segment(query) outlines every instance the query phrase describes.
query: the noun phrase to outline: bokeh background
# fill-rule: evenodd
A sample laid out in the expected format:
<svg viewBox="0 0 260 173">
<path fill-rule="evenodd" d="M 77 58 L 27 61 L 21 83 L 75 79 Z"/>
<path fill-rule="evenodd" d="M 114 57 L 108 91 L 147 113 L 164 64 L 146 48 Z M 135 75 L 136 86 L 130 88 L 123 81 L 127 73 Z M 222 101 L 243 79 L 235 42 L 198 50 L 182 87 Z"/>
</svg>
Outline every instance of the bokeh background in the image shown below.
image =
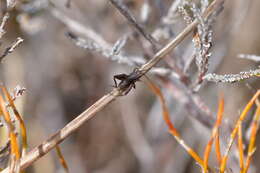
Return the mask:
<svg viewBox="0 0 260 173">
<path fill-rule="evenodd" d="M 46 0 L 28 0 L 18 3 L 12 12 L 9 20 L 5 27 L 6 33 L 1 41 L 1 52 L 18 37 L 24 38 L 24 42 L 0 64 L 0 72 L 1 81 L 11 90 L 19 85 L 27 89 L 25 94 L 15 101 L 25 120 L 28 134 L 30 148 L 36 146 L 57 130 L 73 119 L 106 93 L 113 89 L 113 75 L 121 73 L 129 73 L 134 68 L 105 58 L 102 54 L 77 47 L 66 35 L 69 30 L 84 38 L 89 35 L 83 32 L 86 28 L 97 33 L 108 44 L 113 45 L 119 38 L 135 31 L 133 27 L 129 25 L 125 19 L 108 0 L 71 0 L 69 9 L 66 7 L 67 1 L 61 0 L 50 1 Z M 137 82 L 137 88 L 126 96 L 118 99 L 85 124 L 75 133 L 60 145 L 71 172 L 80 173 L 125 173 L 140 172 L 179 173 L 200 172 L 200 168 L 167 131 L 167 128 L 162 118 L 160 104 L 155 95 L 150 92 L 143 82 Z M 260 55 L 260 34 L 259 30 L 260 0 L 241 0 L 231 1 L 227 0 L 221 13 L 213 26 L 213 45 L 209 71 L 220 74 L 233 73 L 257 68 L 259 64 L 248 60 L 238 58 L 238 54 L 253 54 Z M 218 96 L 223 93 L 225 100 L 225 124 L 233 124 L 246 103 L 259 87 L 259 79 L 255 78 L 233 84 L 227 84 L 205 83 L 196 95 L 209 107 L 212 116 L 216 115 Z M 181 89 L 170 88 L 160 79 L 152 74 L 147 75 L 162 88 L 171 112 L 172 120 L 187 143 L 202 155 L 210 133 L 210 129 L 193 117 L 183 104 Z M 172 4 L 180 0 L 123 0 L 139 21 L 143 20 L 141 16 L 145 4 L 149 5 L 148 19 L 142 22 L 147 31 L 156 35 L 155 31 L 159 28 L 170 28 L 171 32 L 165 32 L 167 36 L 161 36 L 160 44 L 164 45 L 171 38 L 175 37 L 186 25 L 182 17 L 177 11 L 173 18 L 174 24 L 165 24 L 163 20 Z M 27 169 L 28 173 L 63 172 L 55 152 L 51 152 Z M 137 39 L 132 36 L 127 42 L 123 49 L 127 55 L 140 56 L 148 55 L 140 45 L 150 45 L 139 35 Z M 179 59 L 180 64 L 188 59 L 192 54 L 193 48 L 190 36 L 183 43 L 174 50 L 169 58 Z M 238 159 L 235 152 L 228 166 L 235 172 L 238 168 Z M 85 28 L 77 31 L 70 22 L 80 23 Z M 254 159 L 254 164 L 260 160 L 260 153 L 257 149 Z M 259 165 L 253 164 L 250 172 L 257 172 Z M 228 140 L 228 131 L 223 131 L 223 140 Z M 191 78 L 195 68 L 194 61 L 189 74 Z M 212 155 L 211 164 L 217 166 L 216 161 Z M 4 5 L 2 1 L 0 7 Z"/>
</svg>

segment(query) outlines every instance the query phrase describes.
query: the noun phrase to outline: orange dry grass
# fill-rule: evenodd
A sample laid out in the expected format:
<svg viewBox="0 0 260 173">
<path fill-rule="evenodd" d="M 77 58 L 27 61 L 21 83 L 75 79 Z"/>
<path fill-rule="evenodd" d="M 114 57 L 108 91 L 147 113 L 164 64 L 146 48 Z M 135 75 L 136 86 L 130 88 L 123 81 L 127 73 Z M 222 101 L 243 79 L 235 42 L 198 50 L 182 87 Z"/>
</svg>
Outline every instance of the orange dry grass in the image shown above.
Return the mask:
<svg viewBox="0 0 260 173">
<path fill-rule="evenodd" d="M 218 111 L 217 118 L 216 122 L 212 130 L 211 136 L 205 148 L 203 160 L 193 149 L 189 147 L 181 137 L 179 133 L 171 121 L 170 118 L 169 112 L 167 108 L 165 100 L 159 87 L 158 87 L 150 80 L 147 77 L 146 83 L 151 90 L 157 95 L 161 103 L 162 107 L 162 113 L 165 121 L 169 129 L 170 134 L 174 137 L 177 141 L 187 152 L 201 167 L 203 173 L 212 172 L 217 172 L 208 166 L 208 162 L 210 155 L 211 150 L 214 140 L 215 142 L 215 150 L 217 158 L 219 165 L 219 172 L 224 173 L 227 167 L 226 163 L 233 143 L 238 134 L 238 147 L 240 166 L 240 173 L 247 173 L 249 167 L 252 159 L 253 154 L 255 151 L 255 143 L 257 131 L 259 126 L 260 114 L 260 106 L 258 103 L 255 115 L 254 114 L 254 119 L 251 125 L 251 133 L 249 146 L 246 158 L 246 161 L 244 154 L 244 148 L 242 126 L 242 121 L 246 118 L 247 114 L 254 104 L 260 94 L 260 90 L 256 92 L 256 93 L 248 103 L 241 114 L 230 136 L 230 140 L 223 156 L 222 156 L 220 148 L 219 133 L 219 128 L 221 124 L 224 110 L 224 100 L 222 97 L 219 101 Z"/>
<path fill-rule="evenodd" d="M 7 101 L 6 102 L 4 98 L 0 93 L 0 115 L 2 115 L 7 125 L 9 139 L 11 144 L 10 147 L 10 157 L 9 155 L 10 163 L 10 168 L 9 172 L 19 172 L 20 170 L 19 165 L 20 157 L 25 155 L 28 145 L 27 140 L 27 136 L 26 127 L 21 115 L 19 113 L 14 103 L 14 100 L 11 95 L 8 91 L 5 86 L 1 85 L 1 89 Z M 60 146 L 56 146 L 56 149 L 59 160 L 64 169 L 68 172 L 68 167 L 59 147 Z M 18 120 L 19 124 L 18 135 L 15 133 L 16 129 L 16 127 L 13 123 L 10 113 L 8 110 L 9 106 L 11 108 L 15 116 L 15 119 Z M 20 150 L 18 140 L 19 130 L 21 131 L 22 143 L 22 153 Z"/>
</svg>

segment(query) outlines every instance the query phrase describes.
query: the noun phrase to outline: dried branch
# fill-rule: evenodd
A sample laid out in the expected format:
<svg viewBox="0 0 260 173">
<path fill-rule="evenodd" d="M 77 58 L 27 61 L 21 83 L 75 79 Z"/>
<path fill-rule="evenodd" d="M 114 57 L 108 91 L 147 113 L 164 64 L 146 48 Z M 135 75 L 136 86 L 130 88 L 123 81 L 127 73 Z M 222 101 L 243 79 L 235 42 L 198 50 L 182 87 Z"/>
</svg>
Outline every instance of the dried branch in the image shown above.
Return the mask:
<svg viewBox="0 0 260 173">
<path fill-rule="evenodd" d="M 125 53 L 121 51 L 118 55 L 114 56 L 111 56 L 111 50 L 113 49 L 113 45 L 104 40 L 102 36 L 97 33 L 91 28 L 84 26 L 80 23 L 70 18 L 55 8 L 51 10 L 51 11 L 54 17 L 55 17 L 67 26 L 72 32 L 68 33 L 69 38 L 72 39 L 73 43 L 82 48 L 87 49 L 91 48 L 91 45 L 97 46 L 100 53 L 106 57 L 111 59 L 112 60 L 122 64 L 126 64 L 130 66 L 139 66 L 145 63 L 145 59 L 141 57 L 133 56 L 126 56 L 124 55 Z M 84 39 L 76 35 L 75 32 L 84 35 Z"/>
<path fill-rule="evenodd" d="M 5 33 L 4 27 L 9 17 L 9 13 L 5 13 L 5 15 L 3 17 L 0 27 L 0 40 L 2 38 Z"/>
<path fill-rule="evenodd" d="M 2 62 L 5 57 L 9 54 L 13 52 L 23 41 L 23 39 L 19 37 L 18 37 L 14 43 L 12 43 L 12 45 L 6 48 L 4 52 L 0 57 L 0 62 Z"/>
<path fill-rule="evenodd" d="M 255 55 L 251 54 L 239 54 L 238 57 L 242 59 L 246 59 L 251 60 L 256 62 L 260 62 L 260 56 Z"/>
<path fill-rule="evenodd" d="M 204 76 L 204 80 L 215 82 L 231 83 L 243 81 L 242 80 L 248 79 L 252 77 L 259 77 L 260 75 L 260 69 L 255 69 L 257 70 L 253 70 L 241 72 L 238 74 L 230 74 L 220 75 L 213 73 L 208 74 Z"/>
<path fill-rule="evenodd" d="M 139 66 L 143 64 L 144 64 L 145 60 L 139 57 L 128 56 L 124 56 L 124 52 L 120 51 L 123 47 L 125 43 L 127 38 L 126 39 L 127 35 L 117 41 L 114 46 L 109 49 L 106 49 L 93 40 L 89 39 L 86 39 L 82 38 L 71 32 L 68 32 L 67 35 L 73 42 L 78 47 L 102 54 L 105 57 L 112 61 L 116 61 L 118 63 L 122 64 L 126 64 L 130 66 Z M 153 74 L 156 74 L 160 76 L 171 76 L 177 79 L 180 79 L 180 75 L 170 69 L 166 68 L 158 67 L 156 67 L 149 71 Z"/>
<path fill-rule="evenodd" d="M 145 62 L 145 60 L 139 57 L 132 57 L 126 56 L 125 57 L 124 52 L 120 52 L 120 51 L 124 45 L 126 40 L 119 40 L 114 46 L 110 46 L 107 48 L 104 47 L 98 43 L 94 40 L 90 39 L 91 38 L 84 39 L 71 32 L 68 32 L 67 35 L 73 42 L 75 45 L 81 48 L 85 49 L 102 54 L 105 57 L 113 61 L 115 61 L 121 64 L 126 64 L 130 66 L 139 66 Z"/>
<path fill-rule="evenodd" d="M 193 40 L 195 47 L 195 56 L 196 64 L 198 68 L 198 78 L 196 84 L 197 85 L 201 84 L 202 82 L 203 77 L 206 73 L 208 71 L 209 61 L 210 56 L 211 58 L 211 54 L 209 51 L 212 46 L 212 20 L 209 18 L 206 19 L 206 20 L 202 18 L 200 10 L 199 10 L 194 4 L 192 8 L 191 8 L 193 12 L 195 17 L 200 23 L 197 28 L 198 31 L 197 32 L 193 38 Z"/>
<path fill-rule="evenodd" d="M 217 136 L 219 132 L 219 126 L 220 126 L 222 122 L 222 118 L 224 110 L 224 100 L 222 97 L 219 101 L 218 112 L 217 117 L 217 121 L 215 123 L 214 127 L 213 127 L 211 136 L 207 145 L 205 149 L 204 156 L 204 171 L 205 173 L 208 172 L 208 164 L 209 156 L 211 151 L 212 145 Z M 216 152 L 218 157 L 221 157 L 221 154 L 220 149 L 217 150 Z M 216 143 L 216 140 L 215 142 L 218 149 L 219 148 L 220 148 L 219 143 Z"/>
<path fill-rule="evenodd" d="M 191 117 L 197 120 L 206 127 L 209 128 L 211 128 L 214 124 L 215 119 L 214 118 L 211 112 L 204 102 L 203 102 L 197 94 L 190 92 L 192 91 L 185 86 L 186 85 L 181 85 L 179 86 L 169 81 L 162 78 L 160 78 L 166 88 L 170 91 L 171 95 L 179 101 L 180 101 L 181 104 L 184 105 L 185 109 Z"/>
<path fill-rule="evenodd" d="M 65 127 L 58 131 L 53 135 L 41 144 L 32 150 L 20 160 L 20 167 L 22 171 L 24 169 L 46 154 L 58 144 L 62 142 L 66 138 L 74 132 L 80 127 L 87 121 L 95 115 L 118 97 L 124 95 L 129 88 L 133 86 L 132 82 L 128 83 L 122 83 L 121 87 L 115 88 L 109 93 L 105 95 L 77 117 L 66 125 Z M 136 70 L 139 76 L 140 77 L 145 74 L 153 67 L 166 55 L 180 43 L 198 24 L 199 22 L 195 20 L 183 30 L 180 34 L 154 55 L 154 57 L 148 62 L 138 69 Z M 214 0 L 210 5 L 205 11 L 203 17 L 207 17 L 216 7 L 225 0 Z M 2 173 L 6 173 L 9 171 L 9 167 L 2 171 Z"/>
<path fill-rule="evenodd" d="M 131 24 L 143 37 L 147 40 L 156 48 L 158 44 L 157 43 L 156 41 L 150 34 L 146 32 L 143 26 L 141 26 L 141 24 L 137 22 L 137 21 L 134 16 L 131 12 L 127 7 L 127 6 L 123 4 L 123 3 L 116 0 L 109 0 L 118 10 L 127 20 L 129 24 Z"/>
</svg>

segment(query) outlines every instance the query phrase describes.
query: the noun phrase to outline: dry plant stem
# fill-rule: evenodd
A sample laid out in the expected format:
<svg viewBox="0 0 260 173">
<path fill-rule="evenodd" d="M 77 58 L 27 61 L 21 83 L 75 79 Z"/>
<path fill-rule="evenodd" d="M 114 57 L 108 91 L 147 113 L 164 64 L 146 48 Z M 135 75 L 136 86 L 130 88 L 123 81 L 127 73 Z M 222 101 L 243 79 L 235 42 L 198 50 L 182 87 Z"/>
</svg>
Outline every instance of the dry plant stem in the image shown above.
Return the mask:
<svg viewBox="0 0 260 173">
<path fill-rule="evenodd" d="M 7 169 L 8 172 L 11 173 L 16 172 L 14 171 L 19 170 L 19 164 L 20 154 L 19 147 L 16 135 L 15 134 L 15 128 L 13 124 L 12 123 L 9 112 L 7 110 L 5 102 L 2 96 L 0 94 L 0 107 L 1 113 L 3 116 L 7 126 L 9 139 L 10 139 L 11 149 L 10 147 L 11 152 L 9 158 L 9 166 Z"/>
<path fill-rule="evenodd" d="M 110 1 L 119 11 L 128 21 L 130 24 L 134 26 L 134 28 L 136 28 L 139 33 L 145 37 L 143 38 L 145 38 L 155 47 L 157 47 L 158 44 L 157 44 L 155 39 L 148 33 L 145 30 L 141 25 L 141 24 L 138 23 L 134 16 L 130 11 L 123 3 L 118 1 L 119 0 L 110 0 Z"/>
<path fill-rule="evenodd" d="M 187 145 L 183 139 L 182 139 L 180 134 L 174 126 L 175 125 L 171 122 L 168 107 L 167 109 L 166 103 L 161 91 L 160 90 L 149 78 L 146 78 L 146 81 L 145 81 L 148 86 L 152 91 L 153 92 L 159 97 L 162 107 L 162 112 L 164 120 L 166 123 L 168 127 L 170 133 L 177 141 L 187 152 L 190 156 L 192 156 L 197 163 L 202 167 L 203 167 L 203 163 L 204 163 L 200 156 L 191 148 Z"/>
<path fill-rule="evenodd" d="M 244 157 L 243 142 L 243 138 L 242 129 L 242 125 L 241 123 L 238 127 L 238 142 L 239 156 L 240 168 L 240 172 L 242 173 L 242 172 L 244 169 Z"/>
<path fill-rule="evenodd" d="M 196 94 L 190 92 L 190 90 L 184 85 L 178 85 L 174 83 L 169 81 L 170 80 L 164 80 L 166 79 L 161 77 L 159 78 L 164 85 L 164 87 L 170 91 L 170 93 L 173 97 L 174 98 L 178 100 L 178 99 L 182 98 L 184 99 L 180 102 L 185 106 L 185 110 L 187 110 L 187 113 L 193 118 L 197 120 L 201 123 L 206 127 L 210 129 L 214 126 L 214 122 L 216 121 L 215 117 L 213 117 L 212 113 L 209 111 L 207 105 L 205 108 L 205 104 L 200 100 Z M 227 123 L 225 126 L 229 126 Z"/>
<path fill-rule="evenodd" d="M 66 172 L 67 173 L 69 172 L 68 166 L 65 159 L 64 158 L 60 148 L 59 145 L 55 145 L 57 146 L 55 147 L 57 155 L 62 166 Z"/>
<path fill-rule="evenodd" d="M 260 94 L 260 90 L 258 90 L 251 100 L 248 103 L 241 114 L 230 136 L 230 140 L 229 140 L 227 148 L 224 154 L 223 158 L 221 162 L 220 171 L 220 173 L 224 173 L 226 168 L 226 164 L 228 157 L 228 155 L 229 153 L 235 138 L 237 134 L 239 129 L 239 125 L 240 125 L 247 115 L 248 111 L 250 110 L 253 105 L 255 101 L 259 96 Z"/>
<path fill-rule="evenodd" d="M 2 21 L 0 27 L 0 40 L 2 38 L 5 33 L 4 27 L 9 17 L 9 13 L 7 13 L 3 16 Z"/>
<path fill-rule="evenodd" d="M 217 118 L 216 122 L 213 128 L 211 136 L 205 150 L 204 155 L 204 171 L 205 173 L 208 172 L 208 164 L 209 156 L 211 151 L 212 145 L 219 131 L 219 126 L 220 126 L 222 122 L 222 118 L 224 110 L 224 101 L 223 96 L 219 101 L 218 111 Z M 221 155 L 220 153 L 220 149 L 219 151 L 216 150 L 217 155 Z M 220 145 L 218 144 L 220 143 L 216 143 L 216 145 Z M 217 147 L 220 148 L 219 146 Z"/>
<path fill-rule="evenodd" d="M 256 149 L 255 145 L 256 135 L 259 127 L 260 113 L 260 106 L 258 105 L 254 118 L 251 130 L 251 134 L 250 139 L 248 150 L 246 161 L 245 167 L 243 171 L 243 173 L 247 173 L 248 170 L 252 159 L 252 157 Z"/>
<path fill-rule="evenodd" d="M 0 62 L 2 62 L 2 61 L 6 56 L 14 51 L 23 41 L 23 39 L 19 37 L 18 37 L 14 43 L 13 42 L 11 46 L 7 47 L 2 55 L 0 55 Z"/>
<path fill-rule="evenodd" d="M 27 141 L 27 136 L 25 124 L 23 120 L 21 115 L 19 113 L 15 106 L 14 102 L 11 96 L 7 90 L 5 86 L 1 86 L 2 89 L 5 95 L 8 100 L 9 104 L 11 107 L 14 113 L 16 118 L 19 122 L 21 130 L 22 142 L 22 157 L 25 154 L 28 146 Z"/>
<path fill-rule="evenodd" d="M 144 74 L 146 73 L 154 66 L 166 55 L 174 48 L 182 42 L 185 37 L 199 24 L 199 20 L 195 20 L 185 28 L 176 38 L 171 41 L 159 51 L 158 51 L 152 59 L 142 66 L 139 70 L 140 71 Z M 205 11 L 203 14 L 203 17 L 208 17 L 216 6 L 223 4 L 224 0 L 214 0 Z"/>
<path fill-rule="evenodd" d="M 219 131 L 217 131 L 216 137 L 215 141 L 216 139 L 215 143 L 215 147 L 216 155 L 218 162 L 218 167 L 219 165 L 220 167 L 222 158 L 220 146 Z"/>
<path fill-rule="evenodd" d="M 114 99 L 122 94 L 120 90 L 116 88 L 111 92 L 108 94 L 104 96 L 82 113 L 76 118 L 59 131 L 57 132 L 48 139 L 45 141 L 40 145 L 36 147 L 27 154 L 21 159 L 20 165 L 21 169 L 24 169 L 33 163 L 47 153 L 52 149 L 58 144 L 62 142 L 62 141 L 76 130 L 84 123 L 91 118 L 98 112 L 100 111 L 107 105 L 114 100 Z M 2 173 L 8 173 L 8 168 L 2 171 Z"/>
<path fill-rule="evenodd" d="M 118 97 L 124 95 L 125 91 L 130 88 L 115 88 L 109 93 L 105 95 L 76 118 L 69 123 L 63 128 L 57 132 L 41 144 L 33 149 L 26 155 L 21 159 L 20 164 L 21 170 L 22 170 L 34 163 L 37 160 L 43 156 L 56 146 L 56 145 L 60 143 L 67 137 L 75 131 L 88 120 L 93 117 L 96 113 L 100 111 L 106 106 L 113 101 Z M 143 75 L 146 73 L 162 59 L 166 55 L 182 41 L 198 24 L 198 20 L 196 20 L 186 27 L 176 38 L 171 41 L 163 48 L 157 53 L 155 55 L 150 61 L 145 64 L 139 69 L 138 69 L 141 73 Z M 203 16 L 206 17 L 211 13 L 215 6 L 220 4 L 225 0 L 214 0 L 211 4 L 206 11 Z M 4 173 L 8 173 L 9 169 L 8 167 L 1 172 Z"/>
<path fill-rule="evenodd" d="M 146 31 L 142 26 L 140 23 L 138 23 L 134 16 L 126 6 L 122 3 L 116 0 L 109 0 L 127 20 L 134 28 L 135 29 L 147 40 L 149 41 L 153 48 L 154 49 L 157 51 L 161 47 L 159 43 L 158 44 L 154 37 L 147 32 Z M 171 58 L 166 58 L 166 65 L 175 70 L 178 75 L 179 75 L 178 78 L 179 78 L 184 82 L 187 84 L 188 82 L 188 80 L 184 73 L 176 66 L 174 61 L 170 62 L 171 60 Z M 144 50 L 147 48 L 143 47 Z M 138 36 L 138 40 L 140 41 L 139 38 Z M 142 43 L 141 45 L 143 45 Z M 148 52 L 147 50 L 146 52 Z M 148 54 L 149 56 L 149 53 Z"/>
<path fill-rule="evenodd" d="M 9 112 L 7 111 L 3 97 L 0 94 L 0 102 L 1 114 L 3 114 L 5 120 L 7 125 L 9 135 L 11 146 L 11 154 L 14 154 L 16 160 L 20 158 L 20 156 L 18 144 L 16 138 L 15 132 L 15 128 L 12 123 L 11 120 Z"/>
</svg>

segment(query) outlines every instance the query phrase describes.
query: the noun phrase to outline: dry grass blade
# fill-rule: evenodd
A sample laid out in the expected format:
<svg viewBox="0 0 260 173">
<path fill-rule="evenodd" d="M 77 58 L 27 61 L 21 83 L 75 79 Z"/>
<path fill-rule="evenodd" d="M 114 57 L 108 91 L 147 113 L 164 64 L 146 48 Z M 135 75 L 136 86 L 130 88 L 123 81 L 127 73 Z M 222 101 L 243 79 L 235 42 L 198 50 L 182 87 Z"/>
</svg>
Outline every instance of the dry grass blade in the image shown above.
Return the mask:
<svg viewBox="0 0 260 173">
<path fill-rule="evenodd" d="M 219 130 L 219 126 L 221 125 L 224 109 L 224 100 L 222 97 L 219 101 L 218 112 L 217 116 L 217 120 L 212 130 L 212 133 L 209 141 L 206 147 L 204 154 L 204 171 L 205 173 L 208 172 L 208 164 L 209 156 L 211 151 L 212 145 L 218 134 Z M 219 149 L 217 150 L 216 151 L 217 155 L 220 155 L 217 157 L 221 157 L 220 149 Z M 219 139 L 217 144 L 216 142 L 217 147 L 220 148 L 219 145 Z"/>
<path fill-rule="evenodd" d="M 12 123 L 9 112 L 7 111 L 3 97 L 0 94 L 0 107 L 2 111 L 4 118 L 6 122 L 9 133 L 9 135 L 11 143 L 11 153 L 15 155 L 16 159 L 19 159 L 20 157 L 19 147 L 18 144 L 15 133 L 15 128 L 13 124 Z"/>
<path fill-rule="evenodd" d="M 28 147 L 27 138 L 27 134 L 25 124 L 15 105 L 12 97 L 8 91 L 7 90 L 5 86 L 1 86 L 2 89 L 4 93 L 8 100 L 9 104 L 11 107 L 14 113 L 16 118 L 18 119 L 20 126 L 21 130 L 22 142 L 22 156 L 27 153 L 26 152 L 26 151 Z"/>
<path fill-rule="evenodd" d="M 218 130 L 216 135 L 215 142 L 215 146 L 216 156 L 218 161 L 219 167 L 221 164 L 222 157 L 221 153 L 220 144 L 219 136 L 219 132 Z"/>
<path fill-rule="evenodd" d="M 248 112 L 251 108 L 253 105 L 255 101 L 259 96 L 260 95 L 260 91 L 259 89 L 256 93 L 248 103 L 241 114 L 230 136 L 230 142 L 229 140 L 228 145 L 221 162 L 220 171 L 220 173 L 224 173 L 226 168 L 226 163 L 228 158 L 228 154 L 229 154 L 231 148 L 237 134 L 239 126 L 245 118 L 246 117 Z"/>
<path fill-rule="evenodd" d="M 238 141 L 239 157 L 240 169 L 241 173 L 242 173 L 242 172 L 244 169 L 244 156 L 243 143 L 243 139 L 242 128 L 242 124 L 239 124 L 238 129 Z"/>
<path fill-rule="evenodd" d="M 150 89 L 151 89 L 153 93 L 157 95 L 161 103 L 162 107 L 163 117 L 169 129 L 170 134 L 174 137 L 177 141 L 187 152 L 201 167 L 202 169 L 203 167 L 203 161 L 199 155 L 185 143 L 185 142 L 181 137 L 179 133 L 175 127 L 174 126 L 170 119 L 170 117 L 168 109 L 166 105 L 166 103 L 161 91 L 160 90 L 152 81 L 147 78 L 146 83 Z"/>
<path fill-rule="evenodd" d="M 15 128 L 13 124 L 12 123 L 10 115 L 6 108 L 6 105 L 4 100 L 2 96 L 0 94 L 0 106 L 1 112 L 2 112 L 7 125 L 10 141 L 11 145 L 11 149 L 10 160 L 9 172 L 15 172 L 16 168 L 19 168 L 18 162 L 20 158 L 20 154 L 19 147 L 16 135 L 15 134 Z"/>
<path fill-rule="evenodd" d="M 245 168 L 243 172 L 243 173 L 247 173 L 248 170 L 252 159 L 252 157 L 255 151 L 256 147 L 255 148 L 256 135 L 259 127 L 260 113 L 260 107 L 258 104 L 257 108 L 252 125 L 250 139 L 248 150 L 246 162 Z"/>
<path fill-rule="evenodd" d="M 22 170 L 29 166 L 37 160 L 43 156 L 58 145 L 60 143 L 67 137 L 75 131 L 83 124 L 88 120 L 94 116 L 98 111 L 100 111 L 117 97 L 121 95 L 122 95 L 122 91 L 117 88 L 116 87 L 113 91 L 106 95 L 105 95 L 101 98 L 95 103 L 86 110 L 73 120 L 60 130 L 48 138 L 48 139 L 25 155 L 21 160 L 20 163 L 21 170 Z M 1 172 L 3 173 L 9 173 L 9 168 L 6 168 L 6 169 Z"/>
<path fill-rule="evenodd" d="M 69 172 L 68 166 L 65 159 L 64 158 L 63 154 L 62 154 L 61 149 L 58 144 L 55 148 L 56 150 L 57 155 L 62 166 L 67 173 Z"/>
</svg>

